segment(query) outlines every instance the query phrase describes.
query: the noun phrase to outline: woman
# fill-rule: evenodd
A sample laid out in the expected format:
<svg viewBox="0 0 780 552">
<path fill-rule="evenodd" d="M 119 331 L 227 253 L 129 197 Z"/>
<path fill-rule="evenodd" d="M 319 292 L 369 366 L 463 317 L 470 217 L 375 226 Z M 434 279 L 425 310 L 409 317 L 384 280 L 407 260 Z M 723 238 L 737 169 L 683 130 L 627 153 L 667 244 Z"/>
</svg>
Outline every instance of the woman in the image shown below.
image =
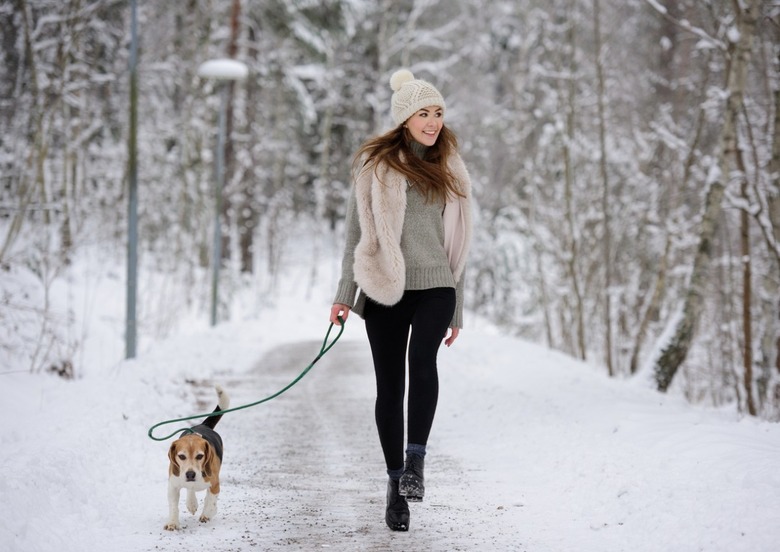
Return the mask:
<svg viewBox="0 0 780 552">
<path fill-rule="evenodd" d="M 375 410 L 376 423 L 389 477 L 387 494 L 386 523 L 392 530 L 407 531 L 409 526 L 408 501 L 422 501 L 424 494 L 424 457 L 438 399 L 437 353 L 442 340 L 450 347 L 457 337 L 462 326 L 463 296 L 463 272 L 471 235 L 470 178 L 458 153 L 456 136 L 443 124 L 445 101 L 437 89 L 429 83 L 415 78 L 410 71 L 403 69 L 394 73 L 390 81 L 392 90 L 391 111 L 396 128 L 363 144 L 356 154 L 353 169 L 355 184 L 348 203 L 342 275 L 329 319 L 336 325 L 347 318 L 351 310 L 364 318 L 375 370 L 377 390 Z M 408 444 L 404 450 L 404 404 L 407 352 L 409 365 Z"/>
</svg>

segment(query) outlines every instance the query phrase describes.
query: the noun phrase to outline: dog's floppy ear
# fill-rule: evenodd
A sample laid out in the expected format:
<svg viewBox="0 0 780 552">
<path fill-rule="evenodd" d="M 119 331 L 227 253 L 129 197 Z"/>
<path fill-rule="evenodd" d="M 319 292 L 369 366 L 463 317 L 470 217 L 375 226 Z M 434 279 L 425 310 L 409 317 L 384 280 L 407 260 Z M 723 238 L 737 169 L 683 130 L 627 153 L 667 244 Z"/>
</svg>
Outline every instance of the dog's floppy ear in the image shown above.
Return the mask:
<svg viewBox="0 0 780 552">
<path fill-rule="evenodd" d="M 214 453 L 212 448 L 206 440 L 204 443 L 205 447 L 205 455 L 203 463 L 203 470 L 204 474 L 208 477 L 212 477 L 212 465 L 213 461 L 216 456 Z"/>
<path fill-rule="evenodd" d="M 171 472 L 174 476 L 178 477 L 180 474 L 180 469 L 177 460 L 176 456 L 177 452 L 177 446 L 175 441 L 169 448 L 168 456 L 170 461 Z"/>
</svg>

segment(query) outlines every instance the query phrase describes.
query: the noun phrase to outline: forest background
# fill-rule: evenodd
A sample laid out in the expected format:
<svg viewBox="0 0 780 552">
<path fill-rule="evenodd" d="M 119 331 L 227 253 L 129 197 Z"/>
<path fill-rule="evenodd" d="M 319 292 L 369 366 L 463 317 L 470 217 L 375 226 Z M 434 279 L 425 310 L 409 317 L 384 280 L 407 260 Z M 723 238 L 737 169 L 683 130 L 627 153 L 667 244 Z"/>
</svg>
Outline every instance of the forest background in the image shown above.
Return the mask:
<svg viewBox="0 0 780 552">
<path fill-rule="evenodd" d="M 362 140 L 389 128 L 389 74 L 403 66 L 436 85 L 447 99 L 447 123 L 456 133 L 473 180 L 477 209 L 476 236 L 466 283 L 467 306 L 510 332 L 587 361 L 615 377 L 646 377 L 662 392 L 673 389 L 692 401 L 780 421 L 780 2 L 753 0 L 138 0 L 138 110 L 137 129 L 139 250 L 138 331 L 141 341 L 173 333 L 183 312 L 207 312 L 214 211 L 221 210 L 220 320 L 231 317 L 231 298 L 246 285 L 258 285 L 263 296 L 273 297 L 293 236 L 310 235 L 315 246 L 311 278 L 318 279 L 318 243 L 341 241 L 352 156 Z M 84 257 L 97 254 L 116 278 L 125 278 L 129 190 L 131 3 L 126 0 L 0 0 L 0 353 L 4 370 L 52 371 L 77 378 L 84 334 L 74 323 L 82 304 L 54 305 L 50 292 Z M 248 65 L 248 79 L 228 85 L 223 197 L 218 205 L 213 188 L 219 87 L 196 73 L 205 60 L 228 57 Z"/>
</svg>

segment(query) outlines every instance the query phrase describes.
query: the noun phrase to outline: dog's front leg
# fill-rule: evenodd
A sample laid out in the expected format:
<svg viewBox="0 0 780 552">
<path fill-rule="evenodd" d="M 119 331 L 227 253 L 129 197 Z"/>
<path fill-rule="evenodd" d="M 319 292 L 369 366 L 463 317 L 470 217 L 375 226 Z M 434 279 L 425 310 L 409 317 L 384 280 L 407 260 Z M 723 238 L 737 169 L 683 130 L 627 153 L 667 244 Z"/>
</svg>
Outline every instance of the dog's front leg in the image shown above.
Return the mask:
<svg viewBox="0 0 780 552">
<path fill-rule="evenodd" d="M 196 493 L 194 489 L 188 487 L 187 492 L 186 506 L 189 512 L 194 515 L 196 513 L 198 506 L 198 502 Z"/>
<path fill-rule="evenodd" d="M 200 522 L 208 522 L 212 518 L 213 518 L 217 511 L 217 501 L 218 495 L 212 493 L 211 489 L 208 489 L 206 495 L 204 499 L 204 504 L 201 516 L 200 517 Z"/>
<path fill-rule="evenodd" d="M 179 501 L 180 487 L 176 486 L 172 481 L 169 481 L 168 492 L 169 514 L 169 519 L 164 528 L 171 531 L 180 529 L 179 518 Z"/>
</svg>

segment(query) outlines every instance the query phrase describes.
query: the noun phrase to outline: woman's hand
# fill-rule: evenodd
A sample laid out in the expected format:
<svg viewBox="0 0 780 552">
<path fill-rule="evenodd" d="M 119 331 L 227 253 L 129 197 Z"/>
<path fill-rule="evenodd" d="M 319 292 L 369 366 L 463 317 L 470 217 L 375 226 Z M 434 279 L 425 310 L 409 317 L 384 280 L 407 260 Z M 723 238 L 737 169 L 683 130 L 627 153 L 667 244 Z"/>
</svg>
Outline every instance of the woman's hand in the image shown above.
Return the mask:
<svg viewBox="0 0 780 552">
<path fill-rule="evenodd" d="M 331 308 L 330 317 L 330 322 L 340 327 L 341 323 L 338 318 L 341 317 L 343 321 L 347 320 L 351 308 L 344 304 L 335 303 Z"/>
<path fill-rule="evenodd" d="M 459 328 L 457 327 L 454 327 L 450 328 L 450 333 L 449 337 L 445 340 L 445 345 L 448 347 L 452 345 L 458 336 L 459 334 Z"/>
</svg>

